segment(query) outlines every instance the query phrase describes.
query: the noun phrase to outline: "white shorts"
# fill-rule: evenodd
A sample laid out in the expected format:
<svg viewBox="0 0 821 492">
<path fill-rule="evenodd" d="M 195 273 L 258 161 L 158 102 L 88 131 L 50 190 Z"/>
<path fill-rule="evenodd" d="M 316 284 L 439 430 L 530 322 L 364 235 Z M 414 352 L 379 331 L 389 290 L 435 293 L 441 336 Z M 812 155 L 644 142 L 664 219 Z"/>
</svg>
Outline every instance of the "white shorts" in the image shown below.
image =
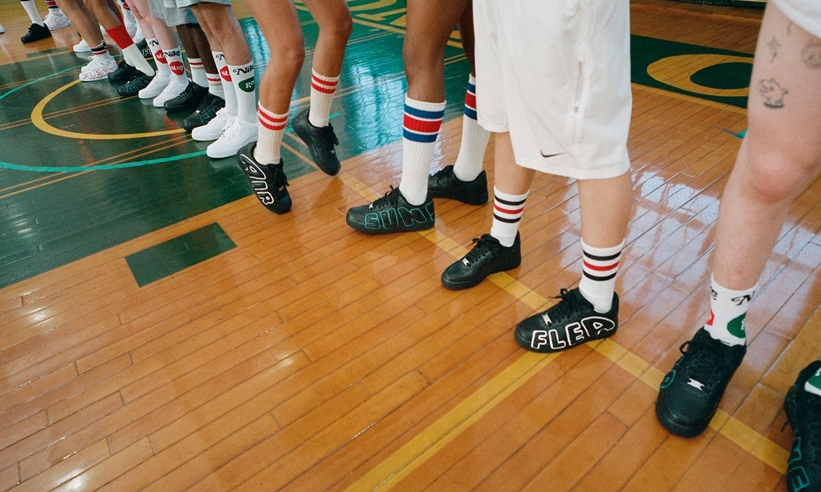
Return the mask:
<svg viewBox="0 0 821 492">
<path fill-rule="evenodd" d="M 474 21 L 476 34 L 477 100 L 478 120 L 481 126 L 492 132 L 509 132 L 517 165 L 544 172 L 579 179 L 600 179 L 618 176 L 628 171 L 630 166 L 626 143 L 631 117 L 632 99 L 630 73 L 629 0 L 474 0 Z"/>
<path fill-rule="evenodd" d="M 821 38 L 821 1 L 817 0 L 771 0 L 789 19 L 811 34 L 816 37 Z"/>
</svg>

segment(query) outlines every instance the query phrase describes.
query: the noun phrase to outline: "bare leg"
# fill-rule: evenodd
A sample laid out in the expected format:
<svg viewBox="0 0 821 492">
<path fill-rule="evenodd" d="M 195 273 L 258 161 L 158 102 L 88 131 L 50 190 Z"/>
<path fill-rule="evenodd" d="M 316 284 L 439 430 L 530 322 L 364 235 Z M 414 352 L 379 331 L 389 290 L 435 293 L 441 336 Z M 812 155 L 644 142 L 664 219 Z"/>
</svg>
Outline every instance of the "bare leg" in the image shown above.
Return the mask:
<svg viewBox="0 0 821 492">
<path fill-rule="evenodd" d="M 791 203 L 821 172 L 821 127 L 810 122 L 821 121 L 821 100 L 818 95 L 821 90 L 821 41 L 791 22 L 773 5 L 768 5 L 759 37 L 748 103 L 749 127 L 721 201 L 714 255 L 714 278 L 720 285 L 733 290 L 749 289 L 756 284 L 778 238 Z M 769 48 L 773 38 L 780 44 L 775 52 Z"/>
</svg>

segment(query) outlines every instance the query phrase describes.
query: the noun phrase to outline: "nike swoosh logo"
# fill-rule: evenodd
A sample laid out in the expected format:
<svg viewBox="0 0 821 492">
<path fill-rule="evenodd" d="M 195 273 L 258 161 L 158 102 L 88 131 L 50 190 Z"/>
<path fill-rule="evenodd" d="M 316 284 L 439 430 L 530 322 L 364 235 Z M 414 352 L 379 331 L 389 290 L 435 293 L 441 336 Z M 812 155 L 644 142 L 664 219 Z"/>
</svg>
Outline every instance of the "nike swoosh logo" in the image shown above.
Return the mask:
<svg viewBox="0 0 821 492">
<path fill-rule="evenodd" d="M 541 154 L 543 158 L 551 158 L 560 155 L 564 154 L 563 153 L 559 153 L 546 155 L 545 153 L 540 151 Z"/>
</svg>

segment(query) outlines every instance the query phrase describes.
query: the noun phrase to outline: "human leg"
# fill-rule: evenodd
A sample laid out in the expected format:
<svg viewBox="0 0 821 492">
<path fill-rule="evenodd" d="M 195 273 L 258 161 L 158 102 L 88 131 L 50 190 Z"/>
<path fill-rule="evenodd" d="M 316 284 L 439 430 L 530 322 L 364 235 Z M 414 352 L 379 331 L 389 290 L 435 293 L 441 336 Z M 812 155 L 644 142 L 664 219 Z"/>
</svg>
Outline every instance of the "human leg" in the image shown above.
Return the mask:
<svg viewBox="0 0 821 492">
<path fill-rule="evenodd" d="M 713 277 L 710 318 L 694 339 L 682 346 L 683 355 L 663 380 L 655 412 L 659 420 L 671 432 L 685 436 L 697 436 L 708 426 L 717 409 L 724 391 L 744 355 L 746 339 L 745 319 L 756 285 L 777 240 L 791 203 L 821 172 L 821 128 L 805 123 L 821 119 L 821 102 L 817 97 L 821 84 L 821 39 L 805 31 L 785 16 L 775 3 L 769 3 L 765 12 L 756 50 L 748 107 L 748 129 L 721 200 L 713 259 Z"/>
<path fill-rule="evenodd" d="M 346 3 L 340 0 L 310 0 L 305 3 L 319 26 L 319 34 L 312 64 L 312 78 L 309 109 L 297 115 L 291 124 L 295 132 L 307 145 L 315 163 L 327 174 L 334 175 L 338 173 L 340 165 L 335 149 L 338 140 L 329 121 L 331 106 L 338 83 L 344 57 L 345 49 L 352 30 L 352 19 Z"/>
</svg>

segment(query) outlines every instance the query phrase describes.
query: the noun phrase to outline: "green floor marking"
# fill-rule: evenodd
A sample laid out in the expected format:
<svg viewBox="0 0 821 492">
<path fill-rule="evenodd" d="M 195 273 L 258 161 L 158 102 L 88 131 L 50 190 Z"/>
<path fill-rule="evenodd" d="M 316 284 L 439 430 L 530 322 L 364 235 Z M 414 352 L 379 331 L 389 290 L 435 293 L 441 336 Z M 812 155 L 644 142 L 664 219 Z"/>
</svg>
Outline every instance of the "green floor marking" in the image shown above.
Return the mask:
<svg viewBox="0 0 821 492">
<path fill-rule="evenodd" d="M 166 277 L 232 249 L 237 246 L 217 223 L 214 223 L 128 256 L 125 258 L 138 285 L 142 287 L 150 283 Z"/>
</svg>

